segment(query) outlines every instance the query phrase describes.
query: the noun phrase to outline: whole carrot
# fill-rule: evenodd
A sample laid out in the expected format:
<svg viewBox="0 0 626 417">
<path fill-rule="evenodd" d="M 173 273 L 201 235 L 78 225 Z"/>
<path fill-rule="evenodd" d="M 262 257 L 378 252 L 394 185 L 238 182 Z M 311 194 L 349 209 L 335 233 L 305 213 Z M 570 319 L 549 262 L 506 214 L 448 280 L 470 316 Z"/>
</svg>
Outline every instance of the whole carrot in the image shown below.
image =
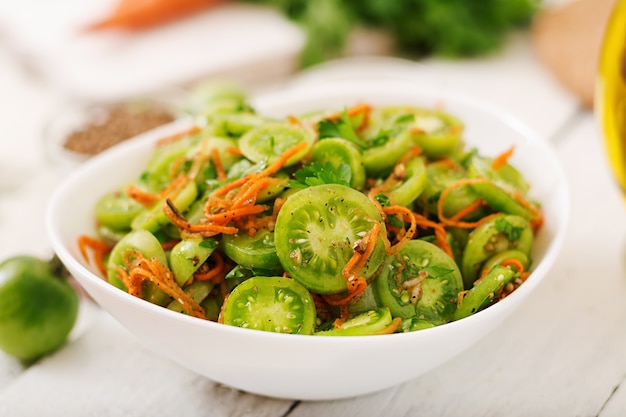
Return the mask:
<svg viewBox="0 0 626 417">
<path fill-rule="evenodd" d="M 92 24 L 87 28 L 90 30 L 99 30 L 112 28 L 116 28 L 130 30 L 140 30 L 145 29 L 180 18 L 216 4 L 223 2 L 225 0 L 119 0 L 117 6 L 110 15 L 99 21 Z"/>
</svg>

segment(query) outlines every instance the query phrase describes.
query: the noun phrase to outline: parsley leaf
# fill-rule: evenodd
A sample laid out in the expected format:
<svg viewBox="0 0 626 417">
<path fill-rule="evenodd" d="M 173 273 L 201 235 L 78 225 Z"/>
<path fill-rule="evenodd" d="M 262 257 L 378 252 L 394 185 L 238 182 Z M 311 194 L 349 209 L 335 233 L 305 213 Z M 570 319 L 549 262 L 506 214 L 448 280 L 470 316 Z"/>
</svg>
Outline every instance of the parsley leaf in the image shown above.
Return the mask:
<svg viewBox="0 0 626 417">
<path fill-rule="evenodd" d="M 336 120 L 325 119 L 320 121 L 317 126 L 320 139 L 329 138 L 342 138 L 354 143 L 360 147 L 363 145 L 363 141 L 359 138 L 352 125 L 346 112 L 343 111 L 340 118 Z"/>
<path fill-rule="evenodd" d="M 515 241 L 519 239 L 524 228 L 519 226 L 514 226 L 503 217 L 500 217 L 495 220 L 495 229 L 499 232 L 505 235 L 509 241 Z"/>
<path fill-rule="evenodd" d="M 414 122 L 415 120 L 415 114 L 411 113 L 407 113 L 395 119 L 394 124 L 399 125 Z"/>
<path fill-rule="evenodd" d="M 381 192 L 375 196 L 375 198 L 381 205 L 381 206 L 385 207 L 390 205 L 390 198 L 385 194 Z"/>
<path fill-rule="evenodd" d="M 339 184 L 349 186 L 352 175 L 349 165 L 345 163 L 341 163 L 336 167 L 329 162 L 323 162 L 315 161 L 308 165 L 304 166 L 293 174 L 295 179 L 289 181 L 289 186 L 293 188 L 305 188 L 311 186 L 326 184 Z"/>
</svg>

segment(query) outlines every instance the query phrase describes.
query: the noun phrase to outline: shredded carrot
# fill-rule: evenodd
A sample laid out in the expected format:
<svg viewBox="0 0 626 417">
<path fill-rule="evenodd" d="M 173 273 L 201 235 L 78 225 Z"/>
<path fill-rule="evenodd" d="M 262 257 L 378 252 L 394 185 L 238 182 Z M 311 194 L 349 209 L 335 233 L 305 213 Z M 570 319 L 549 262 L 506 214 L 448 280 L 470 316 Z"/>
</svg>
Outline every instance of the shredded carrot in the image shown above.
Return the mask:
<svg viewBox="0 0 626 417">
<path fill-rule="evenodd" d="M 430 163 L 430 165 L 434 165 L 446 167 L 450 169 L 455 169 L 459 167 L 458 163 L 448 156 L 444 156 L 444 157 Z"/>
<path fill-rule="evenodd" d="M 170 241 L 163 242 L 161 243 L 161 247 L 166 251 L 170 250 L 176 246 L 180 241 L 181 240 L 168 240 Z"/>
<path fill-rule="evenodd" d="M 224 298 L 222 304 L 220 308 L 220 312 L 218 316 L 218 323 L 223 324 L 224 324 L 224 311 L 226 303 L 229 297 L 229 293 L 224 294 Z M 225 286 L 223 283 L 222 288 L 225 288 Z"/>
<path fill-rule="evenodd" d="M 151 281 L 167 294 L 174 299 L 181 303 L 183 310 L 188 314 L 200 318 L 205 318 L 205 314 L 204 310 L 196 301 L 183 291 L 181 287 L 176 283 L 173 273 L 156 258 L 147 259 L 139 251 L 127 251 L 123 256 L 124 264 L 129 277 L 130 284 L 128 288 L 130 294 L 140 297 L 142 283 L 147 280 Z"/>
<path fill-rule="evenodd" d="M 336 306 L 347 305 L 351 301 L 357 296 L 365 291 L 368 285 L 366 280 L 362 277 L 357 277 L 348 282 L 348 293 L 345 295 L 324 295 L 323 298 L 328 304 L 332 306 Z"/>
<path fill-rule="evenodd" d="M 209 280 L 217 280 L 226 268 L 225 262 L 222 256 L 217 252 L 212 252 L 210 259 L 215 262 L 215 266 L 214 266 L 206 272 L 195 272 L 194 277 L 198 280 L 202 281 Z"/>
<path fill-rule="evenodd" d="M 286 117 L 288 122 L 295 125 L 301 125 L 301 121 L 295 116 L 291 115 L 287 115 L 287 117 Z"/>
<path fill-rule="evenodd" d="M 514 151 L 514 146 L 511 147 L 511 148 L 497 156 L 498 157 L 494 158 L 491 165 L 494 170 L 497 170 L 504 166 L 512 155 Z"/>
<path fill-rule="evenodd" d="M 163 210 L 168 219 L 177 227 L 191 233 L 197 233 L 207 237 L 214 236 L 221 233 L 230 234 L 235 234 L 238 230 L 236 227 L 226 226 L 218 224 L 207 223 L 193 224 L 189 223 L 176 207 L 173 204 L 168 197 L 163 205 Z"/>
<path fill-rule="evenodd" d="M 404 155 L 398 160 L 397 164 L 406 164 L 409 160 L 422 154 L 422 148 L 415 144 L 414 144 L 405 155 Z"/>
<path fill-rule="evenodd" d="M 391 334 L 395 332 L 400 328 L 402 321 L 403 320 L 399 317 L 395 317 L 390 325 L 376 334 L 382 335 L 385 334 Z"/>
<path fill-rule="evenodd" d="M 513 266 L 516 268 L 517 272 L 521 274 L 524 272 L 524 268 L 521 262 L 517 259 L 513 258 L 510 258 L 505 260 L 500 263 L 503 266 Z"/>
<path fill-rule="evenodd" d="M 183 156 L 182 156 L 173 161 L 170 167 L 170 178 L 174 179 L 177 177 L 181 170 L 181 168 L 185 162 L 186 162 L 187 158 Z"/>
<path fill-rule="evenodd" d="M 146 192 L 131 184 L 127 187 L 126 192 L 129 197 L 141 204 L 145 206 L 148 206 L 160 200 L 181 190 L 187 185 L 190 180 L 186 175 L 182 174 L 178 176 L 160 192 L 155 194 Z"/>
<path fill-rule="evenodd" d="M 363 239 L 365 246 L 365 250 L 362 255 L 358 260 L 352 271 L 353 274 L 360 274 L 363 268 L 365 268 L 366 264 L 374 250 L 378 241 L 379 236 L 381 231 L 381 226 L 379 222 L 374 222 L 372 228 L 368 233 Z"/>
<path fill-rule="evenodd" d="M 461 220 L 467 216 L 473 213 L 485 204 L 484 200 L 479 199 L 471 203 L 467 206 L 460 210 L 456 213 L 450 218 L 451 221 L 456 222 Z"/>
<path fill-rule="evenodd" d="M 457 307 L 461 307 L 463 301 L 465 296 L 469 291 L 470 290 L 462 290 L 464 291 L 460 291 L 457 296 Z"/>
<path fill-rule="evenodd" d="M 345 322 L 349 316 L 349 312 L 347 304 L 343 304 L 339 306 L 340 310 L 340 312 L 339 316 L 335 319 L 333 324 L 335 329 L 339 329 Z"/>
<path fill-rule="evenodd" d="M 344 267 L 342 271 L 342 275 L 347 281 L 347 294 L 335 295 L 324 295 L 323 297 L 326 302 L 331 305 L 336 306 L 347 304 L 366 289 L 368 285 L 366 279 L 360 276 L 361 272 L 375 248 L 381 228 L 380 222 L 374 222 L 372 229 L 361 240 L 364 250 L 355 249 L 353 254 Z M 356 242 L 354 246 L 360 246 Z"/>
<path fill-rule="evenodd" d="M 242 156 L 243 154 L 241 150 L 237 147 L 231 146 L 232 147 L 227 147 L 225 150 L 231 154 L 234 155 Z"/>
<path fill-rule="evenodd" d="M 443 225 L 430 220 L 426 217 L 422 215 L 417 213 L 413 213 L 415 217 L 418 226 L 424 228 L 432 228 L 437 239 L 438 244 L 440 248 L 446 252 L 450 257 L 454 258 L 452 251 L 448 243 L 446 231 Z"/>
<path fill-rule="evenodd" d="M 361 103 L 350 108 L 346 110 L 347 116 L 351 117 L 355 116 L 359 114 L 363 114 L 363 119 L 361 123 L 357 128 L 357 132 L 363 130 L 369 123 L 369 116 L 371 112 L 372 108 L 369 104 Z M 337 121 L 342 117 L 342 113 L 337 113 L 326 118 L 331 121 Z"/>
<path fill-rule="evenodd" d="M 178 0 L 174 1 L 160 0 L 120 0 L 110 14 L 91 24 L 86 29 L 92 31 L 108 29 L 143 30 L 169 22 L 201 11 L 206 8 L 213 7 L 223 1 L 221 0 Z"/>
<path fill-rule="evenodd" d="M 89 257 L 87 251 L 89 248 L 93 253 L 93 259 L 99 271 L 106 277 L 107 273 L 107 270 L 104 264 L 104 257 L 111 251 L 112 247 L 106 243 L 102 241 L 85 235 L 81 235 L 78 240 L 78 247 L 85 261 L 89 262 Z"/>
<path fill-rule="evenodd" d="M 198 126 L 193 126 L 193 127 L 158 140 L 156 143 L 157 146 L 162 146 L 182 139 L 190 135 L 197 133 L 201 130 Z"/>
<path fill-rule="evenodd" d="M 223 168 L 223 166 L 217 148 L 213 148 L 211 152 L 211 159 L 215 168 L 217 175 L 217 179 L 221 181 L 222 181 L 226 180 L 227 176 Z"/>
<path fill-rule="evenodd" d="M 410 224 L 409 228 L 403 235 L 398 242 L 393 245 L 388 249 L 387 254 L 389 255 L 394 253 L 398 251 L 408 242 L 416 237 L 417 233 L 417 218 L 415 213 L 405 207 L 396 205 L 396 206 L 383 207 L 383 211 L 386 215 L 393 214 L 397 215 L 400 214 L 409 218 Z"/>
<path fill-rule="evenodd" d="M 530 225 L 535 232 L 542 227 L 544 222 L 544 218 L 542 213 L 540 209 L 536 207 L 529 202 L 517 191 L 513 196 L 517 202 L 525 208 L 530 211 L 532 217 L 530 221 Z"/>
<path fill-rule="evenodd" d="M 452 218 L 447 218 L 444 214 L 444 205 L 447 195 L 453 190 L 461 187 L 467 185 L 490 182 L 490 180 L 483 178 L 466 178 L 455 182 L 447 187 L 441 192 L 437 205 L 438 216 L 441 223 L 445 226 L 464 228 L 474 228 L 498 216 L 502 215 L 501 213 L 497 213 L 485 216 L 479 220 L 474 222 L 467 222 L 460 220 L 455 220 Z"/>
</svg>

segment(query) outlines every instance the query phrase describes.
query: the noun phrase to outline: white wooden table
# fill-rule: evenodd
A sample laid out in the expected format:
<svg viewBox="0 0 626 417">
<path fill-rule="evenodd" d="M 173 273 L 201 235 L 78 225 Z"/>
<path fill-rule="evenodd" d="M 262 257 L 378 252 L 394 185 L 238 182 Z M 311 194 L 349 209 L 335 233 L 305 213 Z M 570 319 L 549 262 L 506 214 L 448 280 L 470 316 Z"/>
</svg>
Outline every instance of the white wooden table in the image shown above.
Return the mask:
<svg viewBox="0 0 626 417">
<path fill-rule="evenodd" d="M 566 172 L 571 188 L 571 224 L 564 249 L 547 279 L 514 315 L 477 345 L 442 366 L 413 381 L 373 395 L 333 402 L 296 402 L 258 397 L 220 386 L 151 353 L 113 319 L 96 308 L 85 306 L 70 345 L 28 369 L 0 353 L 0 416 L 21 416 L 266 416 L 478 416 L 581 416 L 620 417 L 626 414 L 626 276 L 624 250 L 626 227 L 626 209 L 607 168 L 598 129 L 592 113 L 581 108 L 535 60 L 524 37 L 519 37 L 500 55 L 474 61 L 448 62 L 432 60 L 415 67 L 413 75 L 484 98 L 512 112 L 553 144 Z M 47 198 L 65 173 L 46 161 L 40 145 L 40 134 L 48 113 L 59 104 L 53 90 L 26 70 L 2 43 L 0 48 L 0 258 L 18 253 L 51 254 L 43 226 Z M 325 76 L 341 73 L 336 69 Z"/>
</svg>

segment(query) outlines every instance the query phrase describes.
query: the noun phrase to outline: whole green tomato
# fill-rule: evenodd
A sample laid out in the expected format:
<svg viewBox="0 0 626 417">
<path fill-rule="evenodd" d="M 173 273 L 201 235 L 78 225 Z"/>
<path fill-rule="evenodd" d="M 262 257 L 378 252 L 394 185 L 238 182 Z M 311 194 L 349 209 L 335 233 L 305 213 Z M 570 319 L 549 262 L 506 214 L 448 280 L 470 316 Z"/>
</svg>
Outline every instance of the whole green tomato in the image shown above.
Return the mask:
<svg viewBox="0 0 626 417">
<path fill-rule="evenodd" d="M 0 263 L 0 349 L 26 363 L 32 362 L 57 349 L 64 344 L 75 323 L 78 313 L 79 299 L 76 291 L 65 277 L 55 275 L 49 263 L 34 256 L 21 255 L 9 258 Z"/>
</svg>

